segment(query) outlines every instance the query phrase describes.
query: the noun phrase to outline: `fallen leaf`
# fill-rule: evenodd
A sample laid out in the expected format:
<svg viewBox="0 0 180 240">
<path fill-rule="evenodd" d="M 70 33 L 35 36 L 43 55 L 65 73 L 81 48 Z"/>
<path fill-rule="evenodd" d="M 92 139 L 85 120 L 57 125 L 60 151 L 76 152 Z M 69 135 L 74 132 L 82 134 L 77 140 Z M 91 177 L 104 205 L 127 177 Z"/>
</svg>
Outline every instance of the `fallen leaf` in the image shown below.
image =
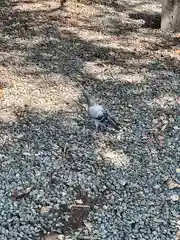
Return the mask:
<svg viewBox="0 0 180 240">
<path fill-rule="evenodd" d="M 167 187 L 171 190 L 172 189 L 179 189 L 180 188 L 180 184 L 179 184 L 172 180 L 167 180 L 166 183 Z"/>
<path fill-rule="evenodd" d="M 12 196 L 13 200 L 17 200 L 22 198 L 29 194 L 32 190 L 33 188 L 33 186 L 31 186 L 27 188 L 26 189 L 19 193 L 15 190 L 12 194 Z"/>
<path fill-rule="evenodd" d="M 90 206 L 86 205 L 71 205 L 70 208 L 70 212 L 68 220 L 65 225 L 65 229 L 66 228 L 70 229 L 68 228 L 74 229 L 74 230 L 79 228 L 84 227 L 84 220 L 87 220 L 88 214 L 89 216 Z"/>
<path fill-rule="evenodd" d="M 62 149 L 64 155 L 65 155 L 68 149 L 68 143 L 66 141 Z"/>
<path fill-rule="evenodd" d="M 90 208 L 90 206 L 88 205 L 81 204 L 75 205 L 77 204 L 73 204 L 69 206 L 70 210 L 72 208 Z"/>
<path fill-rule="evenodd" d="M 145 196 L 143 192 L 144 191 L 140 191 L 135 193 L 135 197 L 138 199 L 145 198 Z"/>
<path fill-rule="evenodd" d="M 180 230 L 178 230 L 176 234 L 176 240 L 180 240 Z"/>
<path fill-rule="evenodd" d="M 151 143 L 155 142 L 154 138 L 148 138 L 147 143 Z"/>
<path fill-rule="evenodd" d="M 42 213 L 48 213 L 50 211 L 51 207 L 52 206 L 45 206 L 41 208 L 40 211 Z"/>
<path fill-rule="evenodd" d="M 80 240 L 92 240 L 92 236 L 87 236 L 79 235 L 78 238 Z"/>
<path fill-rule="evenodd" d="M 52 173 L 50 175 L 50 181 L 53 185 L 54 184 L 58 181 L 58 179 L 56 175 L 56 171 L 52 171 Z"/>
<path fill-rule="evenodd" d="M 41 175 L 41 172 L 36 169 L 35 170 L 35 176 L 38 177 Z"/>
<path fill-rule="evenodd" d="M 75 199 L 76 204 L 82 205 L 83 203 L 84 202 L 80 199 L 76 200 Z"/>
<path fill-rule="evenodd" d="M 27 195 L 29 192 L 30 194 L 30 192 L 33 188 L 33 186 L 31 186 L 27 188 L 23 191 L 24 192 L 22 193 Z"/>
<path fill-rule="evenodd" d="M 59 234 L 55 233 L 49 233 L 51 234 L 47 234 L 42 237 L 41 240 L 58 240 L 58 238 Z"/>
<path fill-rule="evenodd" d="M 177 103 L 180 104 L 180 97 L 177 97 L 176 100 Z"/>
<path fill-rule="evenodd" d="M 179 49 L 174 52 L 179 55 L 180 55 L 180 49 Z"/>
<path fill-rule="evenodd" d="M 4 92 L 2 88 L 0 88 L 0 98 L 2 98 L 4 94 Z"/>
<path fill-rule="evenodd" d="M 21 153 L 25 156 L 31 156 L 31 153 L 27 152 L 26 152 Z"/>
<path fill-rule="evenodd" d="M 158 141 L 160 146 L 163 146 L 164 141 L 164 137 L 162 135 L 158 135 L 160 136 L 157 136 Z"/>
<path fill-rule="evenodd" d="M 87 229 L 89 232 L 90 234 L 92 231 L 92 224 L 86 220 L 84 220 L 84 224 Z"/>
<path fill-rule="evenodd" d="M 127 181 L 122 179 L 122 180 L 119 181 L 120 185 L 125 186 L 127 183 Z"/>
<path fill-rule="evenodd" d="M 61 234 L 59 235 L 58 236 L 58 240 L 64 240 L 65 238 L 66 237 L 62 234 Z"/>
<path fill-rule="evenodd" d="M 175 194 L 171 196 L 171 200 L 175 202 L 175 201 L 179 201 L 180 200 L 180 196 L 179 196 Z"/>
</svg>

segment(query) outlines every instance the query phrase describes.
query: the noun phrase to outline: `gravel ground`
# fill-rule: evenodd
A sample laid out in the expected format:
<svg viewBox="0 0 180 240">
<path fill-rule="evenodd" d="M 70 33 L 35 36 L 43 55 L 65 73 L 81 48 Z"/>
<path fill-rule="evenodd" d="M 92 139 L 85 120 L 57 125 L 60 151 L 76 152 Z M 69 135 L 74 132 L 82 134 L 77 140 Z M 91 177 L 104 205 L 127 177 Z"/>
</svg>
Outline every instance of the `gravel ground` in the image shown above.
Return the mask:
<svg viewBox="0 0 180 240">
<path fill-rule="evenodd" d="M 180 97 L 179 64 L 180 56 L 178 48 L 180 43 L 179 36 L 162 33 L 158 28 L 157 30 L 160 7 L 155 1 L 110 1 L 97 1 L 92 4 L 69 2 L 60 10 L 57 1 L 27 1 L 5 1 L 0 14 L 1 29 L 0 42 L 1 101 L 0 114 L 0 162 L 1 166 L 0 185 L 0 239 L 5 240 L 57 240 L 83 239 L 134 240 L 171 240 L 180 240 L 180 217 L 179 212 L 180 190 Z M 85 87 L 99 102 L 105 104 L 112 114 L 120 122 L 120 130 L 95 133 L 87 118 L 85 101 L 81 92 Z M 157 17 L 151 13 L 157 12 Z"/>
</svg>

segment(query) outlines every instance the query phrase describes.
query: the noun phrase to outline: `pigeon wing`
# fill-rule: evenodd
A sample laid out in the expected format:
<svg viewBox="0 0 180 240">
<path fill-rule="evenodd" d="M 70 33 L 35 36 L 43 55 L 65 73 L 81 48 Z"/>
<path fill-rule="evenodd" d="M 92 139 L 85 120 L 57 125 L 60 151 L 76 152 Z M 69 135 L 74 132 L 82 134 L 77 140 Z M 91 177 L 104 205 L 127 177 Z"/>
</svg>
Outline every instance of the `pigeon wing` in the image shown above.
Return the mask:
<svg viewBox="0 0 180 240">
<path fill-rule="evenodd" d="M 99 120 L 101 122 L 103 122 L 107 120 L 108 115 L 106 111 L 102 106 L 98 105 L 94 105 L 90 107 L 89 107 L 88 111 L 89 115 L 91 118 Z"/>
</svg>

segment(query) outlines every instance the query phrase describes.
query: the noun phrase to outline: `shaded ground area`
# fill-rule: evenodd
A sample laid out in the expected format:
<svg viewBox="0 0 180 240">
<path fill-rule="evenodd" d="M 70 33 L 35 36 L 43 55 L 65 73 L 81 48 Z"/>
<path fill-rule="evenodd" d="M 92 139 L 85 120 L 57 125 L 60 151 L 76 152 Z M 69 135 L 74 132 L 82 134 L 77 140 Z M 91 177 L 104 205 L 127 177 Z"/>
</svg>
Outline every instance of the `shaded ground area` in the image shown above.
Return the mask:
<svg viewBox="0 0 180 240">
<path fill-rule="evenodd" d="M 58 234 L 60 239 L 158 239 L 178 239 L 179 217 L 179 198 L 180 120 L 180 97 L 179 64 L 180 56 L 178 35 L 162 33 L 159 29 L 160 17 L 159 19 L 160 7 L 155 1 L 104 1 L 83 2 L 68 1 L 61 9 L 58 1 L 22 1 L 1 1 L 0 25 L 2 30 L 0 37 L 1 104 L 0 155 L 1 170 L 0 201 L 0 223 L 2 227 L 0 239 L 47 239 L 47 233 L 53 233 L 55 240 Z M 85 101 L 81 93 L 85 87 L 99 102 L 105 105 L 120 124 L 120 131 L 116 132 L 110 129 L 105 133 L 94 134 L 93 126 L 89 124 L 85 108 Z"/>
</svg>

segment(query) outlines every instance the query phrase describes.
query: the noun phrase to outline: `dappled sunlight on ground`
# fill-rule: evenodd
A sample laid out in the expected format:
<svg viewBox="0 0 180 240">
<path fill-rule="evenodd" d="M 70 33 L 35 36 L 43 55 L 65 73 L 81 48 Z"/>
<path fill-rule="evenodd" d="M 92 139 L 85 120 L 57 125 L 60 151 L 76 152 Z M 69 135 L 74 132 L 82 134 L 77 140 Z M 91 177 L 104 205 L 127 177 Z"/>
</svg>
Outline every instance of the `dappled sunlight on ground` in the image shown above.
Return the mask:
<svg viewBox="0 0 180 240">
<path fill-rule="evenodd" d="M 28 75 L 33 75 L 33 72 L 27 74 L 26 72 L 24 77 L 22 72 L 20 79 L 14 72 L 4 70 L 0 73 L 2 73 L 2 79 L 7 82 L 8 79 L 8 87 L 4 89 L 4 94 L 2 104 L 7 107 L 8 112 L 12 111 L 15 107 L 24 107 L 24 105 L 28 105 L 31 108 L 38 108 L 39 110 L 52 111 L 63 110 L 68 112 L 70 108 L 73 112 L 73 106 L 78 99 L 80 94 L 79 90 L 75 88 L 75 87 L 72 83 L 64 82 L 65 78 L 59 75 L 55 74 L 46 74 L 42 77 L 35 70 L 35 74 L 36 82 L 32 81 L 32 78 Z M 3 113 L 0 118 L 3 119 L 8 114 Z M 10 119 L 12 120 L 11 115 L 9 115 Z M 61 84 L 58 83 L 61 81 Z"/>
<path fill-rule="evenodd" d="M 112 151 L 110 148 L 109 150 L 107 149 L 104 153 L 103 151 L 103 156 L 101 153 L 101 157 L 102 155 L 104 162 L 105 160 L 105 165 L 108 166 L 108 165 L 117 167 L 123 169 L 124 167 L 124 169 L 128 168 L 128 166 L 130 163 L 130 158 L 125 154 L 119 150 L 115 151 Z"/>
<path fill-rule="evenodd" d="M 26 1 L 25 2 L 21 1 L 18 1 L 16 2 L 16 1 L 14 2 L 15 6 L 11 9 L 17 11 L 17 10 L 20 11 L 18 10 L 25 11 L 41 11 L 46 10 L 47 12 L 47 8 L 50 10 L 54 8 L 54 9 L 59 7 L 61 5 L 57 2 L 59 1 L 28 1 L 30 2 Z"/>
<path fill-rule="evenodd" d="M 157 97 L 159 98 L 155 98 L 151 101 L 149 103 L 147 102 L 148 105 L 151 106 L 153 105 L 158 107 L 165 108 L 169 108 L 174 106 L 178 104 L 179 104 L 179 97 L 177 96 L 166 95 L 162 94 L 164 95 Z"/>
</svg>

